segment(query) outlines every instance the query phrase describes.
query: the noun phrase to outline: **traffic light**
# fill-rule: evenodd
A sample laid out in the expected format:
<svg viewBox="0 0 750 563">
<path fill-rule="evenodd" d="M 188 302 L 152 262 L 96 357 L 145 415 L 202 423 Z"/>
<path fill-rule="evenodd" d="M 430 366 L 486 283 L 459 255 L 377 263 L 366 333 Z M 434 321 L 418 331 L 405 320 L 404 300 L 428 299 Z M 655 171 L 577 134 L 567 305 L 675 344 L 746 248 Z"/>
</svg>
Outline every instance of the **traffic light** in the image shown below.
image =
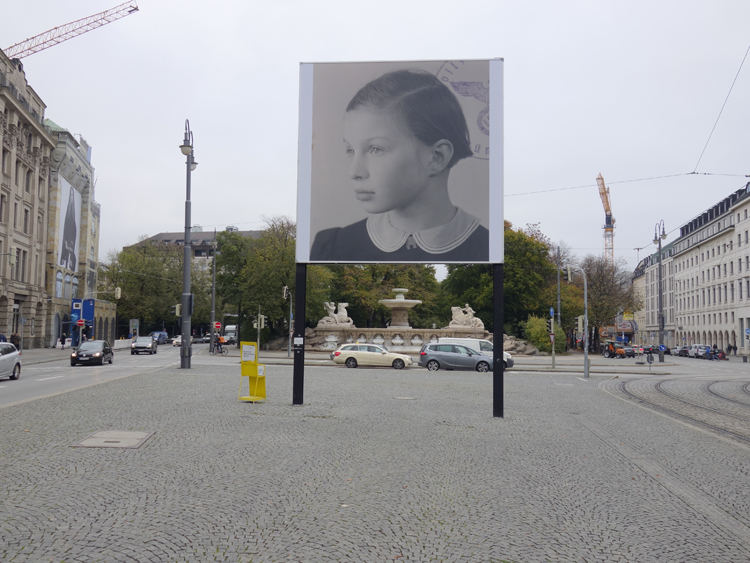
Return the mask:
<svg viewBox="0 0 750 563">
<path fill-rule="evenodd" d="M 173 305 L 172 308 L 173 314 L 178 317 L 181 316 L 181 305 L 179 304 L 175 305 Z"/>
<path fill-rule="evenodd" d="M 121 288 L 116 286 L 114 296 L 115 294 L 115 299 L 120 299 L 121 297 Z"/>
<path fill-rule="evenodd" d="M 289 287 L 285 286 L 283 288 L 283 299 L 287 299 L 288 295 L 288 288 Z"/>
<path fill-rule="evenodd" d="M 554 333 L 554 319 L 552 316 L 549 320 L 548 318 L 548 331 L 550 334 Z"/>
<path fill-rule="evenodd" d="M 577 328 L 578 332 L 583 332 L 584 329 L 583 324 L 584 320 L 584 316 L 583 315 L 576 317 L 577 323 Z"/>
<path fill-rule="evenodd" d="M 573 281 L 573 272 L 571 267 L 569 266 L 566 267 L 567 276 L 567 280 L 569 283 Z"/>
<path fill-rule="evenodd" d="M 9 250 L 9 265 L 14 266 L 16 262 L 17 251 L 16 247 L 11 246 Z"/>
<path fill-rule="evenodd" d="M 260 315 L 260 328 L 262 329 L 266 327 L 266 316 L 264 315 Z"/>
</svg>

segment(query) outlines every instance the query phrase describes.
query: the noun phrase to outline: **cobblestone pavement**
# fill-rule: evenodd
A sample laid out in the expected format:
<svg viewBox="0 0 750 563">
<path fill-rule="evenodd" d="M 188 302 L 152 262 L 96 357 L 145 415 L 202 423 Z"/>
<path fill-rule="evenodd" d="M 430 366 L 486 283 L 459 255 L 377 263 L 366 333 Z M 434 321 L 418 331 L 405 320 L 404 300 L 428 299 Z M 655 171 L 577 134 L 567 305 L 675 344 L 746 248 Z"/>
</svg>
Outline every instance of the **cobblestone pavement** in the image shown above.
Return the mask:
<svg viewBox="0 0 750 563">
<path fill-rule="evenodd" d="M 238 403 L 239 366 L 199 365 L 188 371 L 170 368 L 0 409 L 0 561 L 33 562 L 330 562 L 440 561 L 447 562 L 747 562 L 750 558 L 748 448 L 623 401 L 598 388 L 603 377 L 584 381 L 575 375 L 522 373 L 506 374 L 506 417 L 493 419 L 489 374 L 306 367 L 305 406 L 291 406 L 291 366 L 268 366 L 268 402 L 257 404 Z M 137 430 L 156 433 L 138 449 L 70 448 L 96 430 Z"/>
</svg>

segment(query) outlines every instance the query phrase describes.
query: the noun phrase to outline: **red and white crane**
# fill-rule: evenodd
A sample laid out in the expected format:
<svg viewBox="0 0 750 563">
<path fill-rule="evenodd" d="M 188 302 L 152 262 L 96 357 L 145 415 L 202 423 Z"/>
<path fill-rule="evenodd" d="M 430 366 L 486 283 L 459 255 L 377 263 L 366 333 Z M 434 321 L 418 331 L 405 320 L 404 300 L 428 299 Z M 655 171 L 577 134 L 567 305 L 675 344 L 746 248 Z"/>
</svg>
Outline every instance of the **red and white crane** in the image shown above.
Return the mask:
<svg viewBox="0 0 750 563">
<path fill-rule="evenodd" d="M 74 21 L 64 25 L 56 27 L 43 33 L 25 40 L 3 50 L 8 59 L 20 59 L 105 25 L 132 14 L 140 10 L 134 0 L 119 5 L 94 15 Z"/>
</svg>

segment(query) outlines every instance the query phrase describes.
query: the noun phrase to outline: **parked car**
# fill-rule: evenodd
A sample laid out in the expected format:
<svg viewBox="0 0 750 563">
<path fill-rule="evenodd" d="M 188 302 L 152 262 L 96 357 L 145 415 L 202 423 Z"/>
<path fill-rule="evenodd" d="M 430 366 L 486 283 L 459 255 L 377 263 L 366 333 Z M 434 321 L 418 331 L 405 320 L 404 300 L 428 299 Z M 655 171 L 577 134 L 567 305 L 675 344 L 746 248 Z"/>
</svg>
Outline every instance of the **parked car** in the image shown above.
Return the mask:
<svg viewBox="0 0 750 563">
<path fill-rule="evenodd" d="M 135 338 L 131 344 L 131 355 L 135 355 L 141 353 L 156 354 L 158 345 L 156 341 L 150 336 L 146 336 L 144 337 L 139 337 Z"/>
<path fill-rule="evenodd" d="M 690 348 L 688 352 L 688 356 L 694 358 L 706 358 L 706 352 L 710 346 L 697 344 L 693 344 Z"/>
<path fill-rule="evenodd" d="M 625 346 L 621 349 L 623 349 L 625 353 L 625 357 L 635 357 L 635 350 L 633 347 L 629 346 Z"/>
<path fill-rule="evenodd" d="M 727 360 L 727 357 L 725 351 L 721 349 L 719 349 L 714 351 L 713 355 L 714 359 L 723 360 Z"/>
<path fill-rule="evenodd" d="M 606 358 L 626 358 L 626 353 L 621 343 L 613 341 L 604 341 L 601 354 Z"/>
<path fill-rule="evenodd" d="M 430 371 L 436 371 L 440 369 L 454 370 L 474 370 L 482 372 L 490 371 L 493 360 L 492 358 L 468 347 L 456 344 L 438 343 L 431 343 L 423 346 L 420 351 L 419 366 L 425 367 Z"/>
<path fill-rule="evenodd" d="M 4 343 L 0 343 L 0 377 L 7 377 L 11 380 L 15 380 L 19 379 L 21 372 L 21 355 L 14 345 L 6 342 Z"/>
<path fill-rule="evenodd" d="M 167 332 L 163 331 L 155 331 L 148 334 L 156 340 L 157 344 L 165 344 L 168 342 L 169 338 Z"/>
<path fill-rule="evenodd" d="M 345 344 L 331 354 L 331 359 L 337 364 L 344 364 L 350 368 L 355 368 L 360 365 L 365 366 L 391 366 L 396 369 L 401 369 L 405 367 L 410 367 L 413 363 L 412 359 L 408 355 L 390 352 L 383 346 L 372 344 Z"/>
<path fill-rule="evenodd" d="M 671 349 L 671 355 L 676 356 L 687 356 L 687 351 L 688 353 L 689 347 L 687 346 L 676 346 Z"/>
<path fill-rule="evenodd" d="M 488 340 L 481 339 L 448 337 L 440 337 L 437 343 L 455 344 L 462 345 L 486 355 L 492 357 L 494 352 L 494 344 Z M 503 351 L 504 370 L 514 366 L 514 361 L 510 353 Z"/>
<path fill-rule="evenodd" d="M 113 350 L 107 341 L 101 340 L 90 340 L 80 344 L 71 354 L 70 361 L 71 366 L 75 366 L 79 363 L 84 364 L 96 364 L 103 365 L 105 361 L 111 364 L 113 363 Z"/>
</svg>

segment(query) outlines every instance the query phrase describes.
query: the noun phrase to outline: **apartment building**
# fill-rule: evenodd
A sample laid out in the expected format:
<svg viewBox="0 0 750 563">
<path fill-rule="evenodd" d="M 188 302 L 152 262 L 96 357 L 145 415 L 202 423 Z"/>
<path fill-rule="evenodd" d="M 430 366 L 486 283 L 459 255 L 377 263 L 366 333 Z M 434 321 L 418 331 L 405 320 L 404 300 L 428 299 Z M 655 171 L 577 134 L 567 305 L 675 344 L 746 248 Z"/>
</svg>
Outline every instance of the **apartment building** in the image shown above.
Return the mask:
<svg viewBox="0 0 750 563">
<path fill-rule="evenodd" d="M 661 264 L 664 323 L 664 342 L 670 347 L 675 345 L 708 344 L 724 349 L 729 345 L 738 346 L 738 354 L 750 354 L 750 218 L 750 182 L 745 187 L 733 192 L 680 227 L 680 234 L 678 238 L 662 248 Z M 645 326 L 641 336 L 644 343 L 658 343 L 658 254 L 653 254 L 642 261 L 634 274 L 634 283 L 644 286 L 645 296 L 643 311 Z"/>
</svg>

